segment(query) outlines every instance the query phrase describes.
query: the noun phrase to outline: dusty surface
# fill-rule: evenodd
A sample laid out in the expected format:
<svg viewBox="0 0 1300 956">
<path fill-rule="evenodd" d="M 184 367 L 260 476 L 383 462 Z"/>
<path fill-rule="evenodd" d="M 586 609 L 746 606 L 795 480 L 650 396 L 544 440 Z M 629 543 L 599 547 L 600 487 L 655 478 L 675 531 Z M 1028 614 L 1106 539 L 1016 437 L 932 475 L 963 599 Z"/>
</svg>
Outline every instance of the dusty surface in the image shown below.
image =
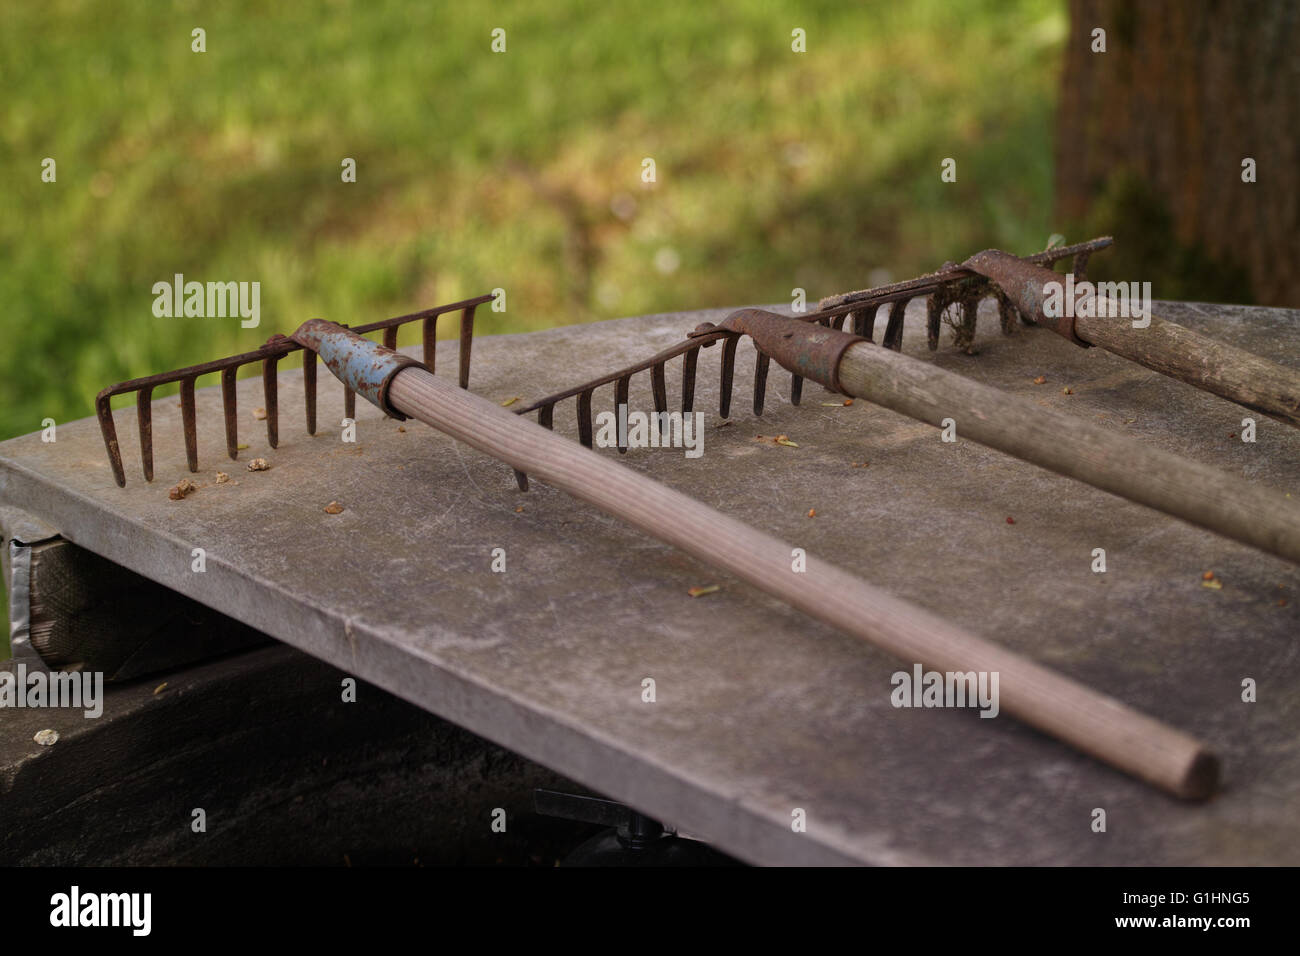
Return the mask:
<svg viewBox="0 0 1300 956">
<path fill-rule="evenodd" d="M 707 412 L 704 456 L 689 460 L 677 449 L 632 449 L 625 463 L 854 571 L 870 581 L 1205 739 L 1225 757 L 1225 789 L 1207 805 L 1183 805 L 1005 717 L 982 721 L 969 712 L 892 708 L 890 674 L 906 666 L 537 483 L 521 495 L 509 469 L 414 422 L 400 426 L 359 401 L 356 445 L 340 442 L 341 388 L 322 376 L 321 432 L 305 435 L 299 374 L 285 367 L 280 379 L 281 447 L 271 450 L 250 411 L 264 403 L 256 378 L 240 383 L 241 462 L 264 456 L 271 468 L 253 473 L 225 458 L 218 388 L 198 392 L 200 473 L 187 475 L 175 397 L 154 403 L 156 481 L 142 481 L 130 406 L 116 413 L 129 484 L 114 486 L 94 419 L 60 425 L 56 445 L 31 435 L 0 444 L 0 503 L 23 507 L 76 542 L 753 862 L 1109 864 L 1300 863 L 1300 569 L 971 443 L 942 444 L 937 431 L 861 401 L 844 408 L 818 386 L 806 386 L 801 408 L 788 405 L 788 375 L 774 366 L 762 420 L 748 411 L 753 350 L 742 344 L 731 425 L 716 419 L 718 348 L 702 352 L 696 407 Z M 1300 497 L 1300 431 L 1259 417 L 1255 445 L 1238 440 L 1244 410 L 1106 354 L 1031 328 L 1004 340 L 992 315 L 981 318 L 977 356 L 924 351 L 923 304 L 912 303 L 904 352 Z M 493 400 L 532 399 L 665 346 L 723 311 L 655 316 L 476 341 L 471 388 Z M 1158 314 L 1300 368 L 1300 312 L 1157 304 Z M 648 375 L 632 381 L 632 409 L 651 409 Z M 576 436 L 573 402 L 556 409 L 556 430 Z M 181 501 L 168 500 L 168 488 L 188 476 L 200 487 Z M 207 549 L 207 572 L 191 572 L 192 548 Z M 1241 702 L 1242 679 L 1258 682 L 1258 703 Z M 491 572 L 492 549 L 506 548 L 507 572 Z M 1092 573 L 1093 548 L 1106 549 L 1107 573 Z M 807 833 L 791 832 L 793 809 L 807 811 Z M 1107 833 L 1089 829 L 1096 807 L 1107 810 Z M 656 680 L 656 703 L 640 700 L 645 677 Z M 597 412 L 613 404 L 611 385 L 596 393 Z M 668 369 L 670 405 L 679 389 L 677 364 Z M 444 349 L 440 374 L 452 374 L 453 348 Z M 754 439 L 783 433 L 798 448 Z M 1222 589 L 1202 587 L 1204 571 L 1214 570 Z M 717 584 L 721 590 L 692 599 L 688 589 Z"/>
</svg>

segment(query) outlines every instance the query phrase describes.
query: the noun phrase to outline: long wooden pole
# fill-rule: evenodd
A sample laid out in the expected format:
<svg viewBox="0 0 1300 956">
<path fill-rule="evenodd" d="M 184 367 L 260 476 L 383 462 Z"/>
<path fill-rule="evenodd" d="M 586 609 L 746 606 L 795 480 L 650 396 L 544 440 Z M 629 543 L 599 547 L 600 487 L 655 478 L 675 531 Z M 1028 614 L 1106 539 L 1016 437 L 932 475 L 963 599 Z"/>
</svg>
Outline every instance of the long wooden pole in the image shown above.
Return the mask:
<svg viewBox="0 0 1300 956">
<path fill-rule="evenodd" d="M 865 640 L 905 661 L 943 672 L 999 674 L 1000 707 L 1029 724 L 1181 798 L 1202 800 L 1218 785 L 1219 761 L 1201 742 L 1127 706 L 896 598 L 808 553 L 805 572 L 794 571 L 793 546 L 724 514 L 414 366 L 398 370 L 387 384 L 386 399 L 392 409 L 419 420 L 619 518 L 642 531 L 762 589 L 830 626 Z"/>
<path fill-rule="evenodd" d="M 1060 328 L 1062 318 L 1072 319 L 1073 336 L 1084 343 L 1093 345 L 1300 428 L 1300 373 L 1254 354 L 1228 345 L 1152 314 L 1138 318 L 1121 314 L 1120 304 L 1103 295 L 1095 295 L 1087 308 L 1082 308 L 1083 286 L 1076 289 L 1076 301 L 1060 303 L 1064 312 L 1067 304 L 1075 316 L 1045 315 L 1048 284 L 1065 282 L 1065 275 L 999 250 L 985 250 L 970 258 L 962 265 L 994 280 L 1027 317 L 1040 324 Z"/>
<path fill-rule="evenodd" d="M 1247 482 L 1210 466 L 1171 454 L 1075 417 L 1045 409 L 1029 401 L 845 333 L 756 309 L 733 312 L 722 324 L 701 329 L 726 329 L 751 335 L 759 349 L 792 372 L 938 427 L 951 418 L 956 434 L 1174 516 L 1300 565 L 1300 501 L 1287 499 L 1281 491 Z"/>
</svg>

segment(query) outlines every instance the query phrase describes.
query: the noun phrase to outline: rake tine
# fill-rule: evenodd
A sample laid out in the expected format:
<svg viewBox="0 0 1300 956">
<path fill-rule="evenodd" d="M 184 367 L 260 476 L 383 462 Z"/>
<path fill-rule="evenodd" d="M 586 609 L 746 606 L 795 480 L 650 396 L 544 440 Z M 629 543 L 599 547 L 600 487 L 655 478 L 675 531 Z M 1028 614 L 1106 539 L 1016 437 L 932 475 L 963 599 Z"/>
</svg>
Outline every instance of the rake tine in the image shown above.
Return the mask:
<svg viewBox="0 0 1300 956">
<path fill-rule="evenodd" d="M 765 401 L 766 384 L 770 360 L 768 355 L 760 351 L 756 357 L 753 394 L 753 411 L 756 416 L 761 416 Z"/>
<path fill-rule="evenodd" d="M 885 333 L 882 341 L 883 347 L 896 351 L 901 351 L 906 305 L 909 300 L 903 299 L 892 303 Z"/>
<path fill-rule="evenodd" d="M 578 400 L 578 420 L 580 439 L 580 443 L 590 449 L 593 443 L 592 426 L 592 390 L 588 389 L 580 394 Z"/>
<path fill-rule="evenodd" d="M 728 336 L 724 344 L 721 363 L 720 404 L 719 416 L 723 419 L 729 418 L 729 414 L 732 395 L 736 350 L 738 343 L 738 336 Z"/>
<path fill-rule="evenodd" d="M 116 484 L 120 487 L 125 487 L 125 476 L 110 403 L 109 390 L 106 389 L 97 396 L 95 403 L 97 416 Z"/>
<path fill-rule="evenodd" d="M 137 394 L 137 413 L 143 473 L 146 481 L 153 481 L 152 419 L 151 412 L 152 388 L 144 387 Z"/>
<path fill-rule="evenodd" d="M 431 372 L 435 372 L 436 356 L 436 331 L 437 315 L 425 317 L 422 324 L 423 361 Z"/>
<path fill-rule="evenodd" d="M 278 447 L 278 394 L 277 371 L 278 358 L 268 357 L 263 360 L 263 382 L 266 407 L 267 436 L 270 447 L 274 449 Z"/>
<path fill-rule="evenodd" d="M 473 329 L 473 323 L 476 306 L 471 305 L 463 309 L 460 326 L 460 337 L 459 346 L 460 350 L 459 363 L 459 384 L 462 389 L 468 389 Z"/>
<path fill-rule="evenodd" d="M 317 427 L 316 408 L 316 384 L 317 380 L 316 353 L 309 349 L 303 349 L 303 375 L 305 399 L 305 407 L 307 431 L 309 435 L 314 435 Z"/>
<path fill-rule="evenodd" d="M 797 406 L 800 404 L 802 395 L 803 377 L 798 375 L 792 375 L 791 384 L 791 401 L 792 405 Z"/>
<path fill-rule="evenodd" d="M 397 344 L 398 326 L 393 326 L 384 329 L 382 338 L 383 346 L 389 349 L 396 350 Z"/>
<path fill-rule="evenodd" d="M 529 481 L 526 473 L 517 469 L 514 469 L 514 474 L 518 487 L 521 492 L 527 492 L 529 489 Z"/>
<path fill-rule="evenodd" d="M 628 403 L 630 377 L 624 376 L 616 382 L 615 408 L 616 428 L 618 432 L 618 452 L 625 455 L 629 448 L 625 443 L 626 436 L 622 428 L 618 427 L 624 419 L 620 412 Z"/>
<path fill-rule="evenodd" d="M 693 410 L 694 394 L 696 380 L 699 346 L 685 353 L 683 358 L 681 402 L 683 416 L 690 414 Z"/>
<path fill-rule="evenodd" d="M 1076 283 L 1086 281 L 1086 270 L 1090 255 L 1090 251 L 1081 251 L 1074 256 L 1072 264 L 1072 271 L 1075 277 Z"/>
<path fill-rule="evenodd" d="M 873 334 L 878 305 L 874 305 L 854 312 L 854 334 L 864 337 L 869 341 L 873 341 Z"/>
<path fill-rule="evenodd" d="M 665 363 L 661 362 L 654 365 L 651 371 L 653 400 L 656 413 L 655 417 L 656 431 L 662 438 L 666 424 L 667 402 L 665 372 Z"/>
<path fill-rule="evenodd" d="M 538 423 L 543 427 L 549 430 L 553 430 L 553 418 L 554 404 L 549 404 L 541 407 L 538 412 Z"/>
<path fill-rule="evenodd" d="M 231 367 L 221 370 L 221 382 L 226 441 L 228 455 L 232 460 L 236 460 L 238 456 L 238 438 L 237 415 L 236 380 L 237 367 Z"/>
<path fill-rule="evenodd" d="M 1004 335 L 1013 335 L 1016 329 L 1017 308 L 1000 288 L 996 288 L 995 295 L 998 306 L 1001 328 Z"/>
<path fill-rule="evenodd" d="M 946 306 L 941 293 L 937 292 L 927 297 L 927 343 L 930 351 L 936 351 L 938 347 L 942 316 Z"/>
<path fill-rule="evenodd" d="M 189 470 L 193 473 L 198 471 L 197 438 L 195 408 L 195 377 L 190 377 L 182 380 L 180 389 L 183 429 Z"/>
<path fill-rule="evenodd" d="M 355 392 L 350 389 L 345 387 L 344 398 L 344 418 L 355 421 Z"/>
</svg>

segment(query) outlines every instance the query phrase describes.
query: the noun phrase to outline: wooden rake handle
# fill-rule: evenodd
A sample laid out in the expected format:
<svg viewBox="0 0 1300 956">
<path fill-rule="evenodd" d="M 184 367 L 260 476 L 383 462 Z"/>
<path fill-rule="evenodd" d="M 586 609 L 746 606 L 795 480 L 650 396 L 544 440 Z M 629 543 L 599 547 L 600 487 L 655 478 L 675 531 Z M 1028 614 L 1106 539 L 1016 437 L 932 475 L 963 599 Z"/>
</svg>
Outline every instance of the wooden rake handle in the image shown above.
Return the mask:
<svg viewBox="0 0 1300 956">
<path fill-rule="evenodd" d="M 380 408 L 419 420 L 542 481 L 547 482 L 706 563 L 735 575 L 824 623 L 866 641 L 906 661 L 944 672 L 986 672 L 999 674 L 1000 707 L 1029 724 L 1180 798 L 1205 799 L 1216 788 L 1220 762 L 1200 741 L 894 597 L 808 553 L 804 573 L 792 570 L 793 546 L 661 484 L 435 376 L 422 367 L 400 364 L 400 357 L 337 326 L 317 320 L 314 328 L 303 327 L 293 338 L 318 351 L 331 369 L 364 368 L 372 383 L 382 377 Z M 362 353 L 366 363 L 331 360 L 330 352 Z M 362 394 L 364 383 L 344 381 Z"/>
</svg>

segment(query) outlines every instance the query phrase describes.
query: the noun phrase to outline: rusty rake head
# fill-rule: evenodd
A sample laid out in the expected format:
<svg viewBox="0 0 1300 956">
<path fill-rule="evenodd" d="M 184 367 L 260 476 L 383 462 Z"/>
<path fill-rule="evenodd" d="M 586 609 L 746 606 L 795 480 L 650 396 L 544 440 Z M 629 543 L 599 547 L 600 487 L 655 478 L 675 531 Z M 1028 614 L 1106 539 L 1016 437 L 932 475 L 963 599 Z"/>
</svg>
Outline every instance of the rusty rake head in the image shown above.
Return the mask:
<svg viewBox="0 0 1300 956">
<path fill-rule="evenodd" d="M 239 368 L 261 361 L 268 442 L 272 448 L 278 447 L 278 405 L 277 368 L 279 360 L 292 352 L 302 350 L 307 433 L 316 433 L 316 353 L 277 333 L 262 348 L 234 356 L 113 385 L 100 392 L 95 400 L 96 413 L 117 485 L 125 487 L 125 475 L 110 402 L 114 396 L 135 392 L 143 474 L 147 482 L 153 479 L 152 394 L 157 387 L 180 382 L 182 421 L 189 471 L 198 472 L 195 382 L 201 376 L 220 372 L 227 451 L 232 460 L 239 456 L 235 380 Z M 439 316 L 456 312 L 461 314 L 459 337 L 459 386 L 468 387 L 475 308 L 492 300 L 492 295 L 485 295 L 359 326 L 352 330 L 360 334 L 383 331 L 383 345 L 395 349 L 399 327 L 418 321 L 422 323 L 423 361 L 432 372 L 436 357 L 436 326 Z M 355 418 L 355 393 L 345 388 L 345 418 Z"/>
<path fill-rule="evenodd" d="M 891 305 L 880 343 L 886 348 L 901 350 L 905 309 L 911 298 L 928 296 L 927 333 L 929 349 L 937 350 L 942 320 L 950 306 L 960 306 L 961 317 L 954 325 L 956 344 L 967 348 L 973 339 L 978 303 L 988 295 L 997 298 L 1004 335 L 1014 332 L 1018 308 L 994 282 L 968 268 L 950 262 L 934 273 L 875 288 L 823 298 L 816 311 L 792 316 L 803 321 L 842 330 L 851 316 L 852 333 L 873 342 L 878 308 Z M 627 404 L 631 377 L 641 372 L 650 371 L 656 426 L 662 432 L 667 405 L 666 364 L 682 355 L 681 414 L 692 413 L 699 351 L 722 341 L 719 416 L 724 419 L 730 416 L 736 354 L 740 333 L 706 325 L 691 332 L 687 339 L 642 361 L 533 402 L 517 411 L 520 415 L 537 412 L 537 423 L 552 429 L 555 404 L 576 397 L 580 443 L 590 448 L 593 443 L 593 393 L 603 385 L 614 384 L 614 411 Z M 1053 263 L 1072 256 L 1074 276 L 1082 281 L 1089 255 L 1112 244 L 1110 236 L 1082 243 L 1055 247 L 1025 258 L 1029 262 L 1050 267 Z M 771 356 L 758 350 L 753 385 L 753 414 L 762 415 Z M 791 404 L 799 405 L 804 378 L 794 374 L 791 383 Z M 527 475 L 517 470 L 514 475 L 521 490 L 528 490 Z M 619 453 L 628 451 L 620 433 Z"/>
</svg>

